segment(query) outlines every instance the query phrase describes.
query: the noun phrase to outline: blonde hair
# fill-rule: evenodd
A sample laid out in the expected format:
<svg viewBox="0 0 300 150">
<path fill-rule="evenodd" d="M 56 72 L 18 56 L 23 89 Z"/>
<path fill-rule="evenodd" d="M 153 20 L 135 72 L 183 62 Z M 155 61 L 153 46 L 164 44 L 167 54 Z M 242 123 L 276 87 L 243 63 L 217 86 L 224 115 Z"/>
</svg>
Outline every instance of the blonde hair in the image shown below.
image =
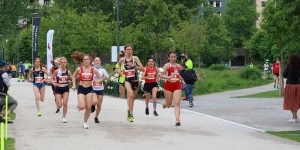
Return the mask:
<svg viewBox="0 0 300 150">
<path fill-rule="evenodd" d="M 67 61 L 68 61 L 67 58 L 63 57 L 60 57 L 59 60 L 62 61 L 60 60 L 65 59 Z"/>
</svg>

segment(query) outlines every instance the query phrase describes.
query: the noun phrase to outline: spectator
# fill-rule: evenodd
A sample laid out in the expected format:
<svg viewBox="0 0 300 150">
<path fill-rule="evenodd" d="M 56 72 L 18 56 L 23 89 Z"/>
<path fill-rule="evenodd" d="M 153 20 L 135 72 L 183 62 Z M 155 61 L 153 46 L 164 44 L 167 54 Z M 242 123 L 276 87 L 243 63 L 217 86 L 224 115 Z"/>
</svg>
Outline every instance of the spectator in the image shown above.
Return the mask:
<svg viewBox="0 0 300 150">
<path fill-rule="evenodd" d="M 265 62 L 264 67 L 264 77 L 267 78 L 268 76 L 269 67 L 268 62 Z"/>
<path fill-rule="evenodd" d="M 300 74 L 300 58 L 299 54 L 292 54 L 285 70 L 283 73 L 283 77 L 286 78 L 287 78 L 286 83 L 285 91 L 284 96 L 284 102 L 283 109 L 285 110 L 289 110 L 291 111 L 293 116 L 292 117 L 288 122 L 291 123 L 298 123 L 299 121 L 298 117 L 297 116 L 297 111 L 299 110 L 300 106 L 300 80 L 299 82 Z"/>
<path fill-rule="evenodd" d="M 16 66 L 12 64 L 11 66 L 12 74 L 12 78 L 15 78 L 16 76 L 16 70 L 17 72 L 16 67 Z"/>
<path fill-rule="evenodd" d="M 193 97 L 192 92 L 193 91 L 195 87 L 194 82 L 191 82 L 187 80 L 185 71 L 187 66 L 184 64 L 182 64 L 181 67 L 180 74 L 181 76 L 184 80 L 186 84 L 186 87 L 182 86 L 182 89 L 184 89 L 184 91 L 187 97 L 188 97 L 189 103 L 189 107 L 194 107 L 193 101 Z"/>
<path fill-rule="evenodd" d="M 24 68 L 25 68 L 23 64 L 21 63 L 23 62 L 20 62 L 19 67 L 19 78 L 17 82 L 20 82 L 22 79 L 22 82 L 25 82 L 24 77 Z"/>
<path fill-rule="evenodd" d="M 11 79 L 11 66 L 9 62 L 7 62 L 5 71 L 6 71 L 10 79 Z"/>
<path fill-rule="evenodd" d="M 193 69 L 193 61 L 192 63 L 191 59 L 189 59 L 188 55 L 184 54 L 180 54 L 182 55 L 177 56 L 177 60 L 180 60 L 181 62 L 181 63 L 186 65 L 186 69 Z M 181 100 L 188 100 L 188 96 L 186 94 L 185 97 Z M 188 93 L 186 91 L 183 92 Z"/>
<path fill-rule="evenodd" d="M 3 60 L 1 61 L 0 62 L 0 95 L 0 102 L 1 100 L 4 106 L 5 104 L 5 100 L 7 95 L 8 97 L 8 109 L 7 114 L 8 118 L 5 118 L 5 113 L 4 109 L 1 113 L 0 118 L 1 122 L 2 121 L 8 120 L 8 123 L 12 123 L 14 122 L 10 120 L 9 115 L 14 111 L 18 104 L 18 102 L 12 97 L 7 93 L 10 86 L 10 81 L 8 75 L 5 71 L 6 65 L 4 64 L 6 64 L 4 60 Z"/>
<path fill-rule="evenodd" d="M 272 68 L 273 72 L 272 70 L 274 77 L 274 88 L 276 88 L 276 85 L 279 90 L 279 58 L 278 58 L 275 60 L 277 61 L 272 64 Z"/>
</svg>

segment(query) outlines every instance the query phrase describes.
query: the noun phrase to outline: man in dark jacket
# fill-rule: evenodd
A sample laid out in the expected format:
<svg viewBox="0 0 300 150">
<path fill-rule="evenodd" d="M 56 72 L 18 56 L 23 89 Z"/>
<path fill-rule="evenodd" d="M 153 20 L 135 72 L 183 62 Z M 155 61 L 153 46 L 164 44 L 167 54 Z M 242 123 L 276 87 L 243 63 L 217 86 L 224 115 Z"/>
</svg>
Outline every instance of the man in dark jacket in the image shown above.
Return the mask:
<svg viewBox="0 0 300 150">
<path fill-rule="evenodd" d="M 181 77 L 183 78 L 186 84 L 186 86 L 184 89 L 182 86 L 182 90 L 185 92 L 187 99 L 188 97 L 189 103 L 189 107 L 194 107 L 193 101 L 193 97 L 192 92 L 194 90 L 195 86 L 194 87 L 194 82 L 190 82 L 186 80 L 186 76 L 185 71 L 187 67 L 185 64 L 181 64 L 181 68 L 180 73 Z"/>
<path fill-rule="evenodd" d="M 10 120 L 9 116 L 15 109 L 17 107 L 18 103 L 16 100 L 7 93 L 10 86 L 10 80 L 8 75 L 5 71 L 6 66 L 6 62 L 3 60 L 1 60 L 0 63 L 0 102 L 3 103 L 4 106 L 6 101 L 6 96 L 8 96 L 8 109 L 7 114 L 8 118 L 6 118 L 5 117 L 5 110 L 0 109 L 2 110 L 2 111 L 0 115 L 0 121 L 4 121 L 6 119 L 8 120 L 8 123 L 14 123 Z"/>
</svg>

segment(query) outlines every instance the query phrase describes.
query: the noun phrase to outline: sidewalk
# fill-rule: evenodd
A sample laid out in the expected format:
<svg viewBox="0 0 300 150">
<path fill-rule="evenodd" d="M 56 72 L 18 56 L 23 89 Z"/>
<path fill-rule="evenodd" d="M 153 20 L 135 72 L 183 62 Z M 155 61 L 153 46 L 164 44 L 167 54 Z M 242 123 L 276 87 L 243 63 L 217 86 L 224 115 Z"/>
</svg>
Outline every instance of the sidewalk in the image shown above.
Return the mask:
<svg viewBox="0 0 300 150">
<path fill-rule="evenodd" d="M 61 119 L 62 113 L 55 114 L 56 107 L 50 85 L 46 87 L 46 92 L 45 101 L 41 105 L 42 116 L 38 118 L 32 88 L 32 84 L 23 82 L 19 83 L 12 79 L 11 95 L 18 100 L 19 104 L 16 110 L 17 116 L 13 124 L 9 124 L 9 137 L 16 138 L 16 150 L 51 150 L 55 149 L 70 150 L 83 150 L 87 149 L 108 150 L 126 150 L 181 149 L 185 149 L 190 150 L 194 149 L 215 150 L 219 149 L 230 150 L 244 149 L 248 150 L 259 149 L 269 150 L 280 149 L 299 150 L 300 143 L 270 135 L 249 127 L 204 115 L 199 113 L 206 114 L 226 119 L 226 114 L 230 114 L 235 112 L 240 115 L 241 108 L 236 108 L 231 111 L 229 107 L 227 112 L 219 113 L 219 110 L 224 108 L 229 105 L 218 102 L 230 99 L 225 96 L 231 93 L 220 93 L 195 97 L 195 107 L 190 109 L 186 101 L 182 101 L 181 121 L 183 126 L 179 127 L 174 127 L 175 119 L 172 109 L 163 110 L 160 104 L 157 109 L 159 116 L 155 118 L 151 113 L 148 117 L 144 113 L 144 101 L 135 101 L 134 114 L 135 120 L 132 124 L 126 121 L 126 113 L 127 105 L 126 100 L 114 97 L 105 96 L 102 106 L 102 110 L 99 119 L 101 123 L 96 125 L 93 121 L 94 113 L 92 114 L 88 123 L 90 129 L 82 129 L 83 115 L 84 111 L 78 112 L 76 108 L 77 104 L 76 91 L 70 91 L 69 108 L 67 116 L 68 123 L 61 123 Z M 228 120 L 233 121 L 234 117 L 230 116 Z M 287 112 L 286 118 L 290 117 Z M 153 106 L 150 104 L 150 111 Z M 233 91 L 232 96 L 236 96 Z M 236 98 L 235 101 L 241 101 Z M 286 120 L 280 120 L 285 123 Z M 220 96 L 218 99 L 216 95 Z"/>
</svg>

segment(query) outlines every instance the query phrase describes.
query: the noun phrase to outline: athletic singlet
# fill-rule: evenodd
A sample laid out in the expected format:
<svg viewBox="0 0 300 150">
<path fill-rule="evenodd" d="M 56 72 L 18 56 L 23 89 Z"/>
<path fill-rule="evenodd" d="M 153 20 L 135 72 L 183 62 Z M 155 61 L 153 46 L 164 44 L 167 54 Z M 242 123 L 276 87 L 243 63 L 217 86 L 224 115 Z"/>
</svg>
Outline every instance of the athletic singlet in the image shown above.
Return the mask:
<svg viewBox="0 0 300 150">
<path fill-rule="evenodd" d="M 133 57 L 130 61 L 126 61 L 126 59 L 125 57 L 124 64 L 124 69 L 126 80 L 126 81 L 137 80 L 138 80 L 137 74 L 135 73 L 137 73 L 135 67 L 128 66 L 127 63 L 132 62 L 134 65 L 134 59 Z"/>
<path fill-rule="evenodd" d="M 56 76 L 56 82 L 59 84 L 64 84 L 68 83 L 68 71 L 67 69 L 65 73 L 62 73 L 60 69 L 58 69 L 58 72 Z"/>
<path fill-rule="evenodd" d="M 92 81 L 93 79 L 94 72 L 94 68 L 90 67 L 90 69 L 91 71 L 87 73 L 85 73 L 82 66 L 80 67 L 79 80 L 82 81 Z"/>
<path fill-rule="evenodd" d="M 157 70 L 155 66 L 153 66 L 152 70 L 147 66 L 146 65 L 146 69 L 145 76 L 151 77 L 147 79 L 145 79 L 145 83 L 151 83 L 156 82 L 157 78 Z"/>
<path fill-rule="evenodd" d="M 56 70 L 58 69 L 58 67 L 52 66 L 51 71 L 52 75 L 55 71 Z M 57 81 L 55 77 L 54 76 L 53 80 L 56 84 L 57 82 Z"/>
<path fill-rule="evenodd" d="M 179 75 L 180 69 L 178 65 L 177 63 L 175 66 L 173 66 L 170 64 L 169 63 L 169 68 L 166 73 L 167 76 L 171 75 L 175 75 L 175 77 L 168 80 L 175 81 L 179 81 L 179 77 L 180 73 Z"/>
<path fill-rule="evenodd" d="M 93 80 L 93 82 L 92 87 L 93 85 L 93 90 L 103 90 L 104 89 L 103 82 L 98 82 L 100 83 L 95 82 L 99 79 L 98 78 L 94 73 Z M 102 68 L 97 69 L 101 77 L 104 78 L 104 75 L 107 74 L 105 69 L 101 67 Z"/>
<path fill-rule="evenodd" d="M 44 73 L 41 66 L 41 69 L 39 71 L 35 71 L 35 67 L 33 67 L 33 73 L 34 81 L 32 82 L 36 83 L 40 83 L 42 79 L 43 81 L 44 78 Z"/>
</svg>

